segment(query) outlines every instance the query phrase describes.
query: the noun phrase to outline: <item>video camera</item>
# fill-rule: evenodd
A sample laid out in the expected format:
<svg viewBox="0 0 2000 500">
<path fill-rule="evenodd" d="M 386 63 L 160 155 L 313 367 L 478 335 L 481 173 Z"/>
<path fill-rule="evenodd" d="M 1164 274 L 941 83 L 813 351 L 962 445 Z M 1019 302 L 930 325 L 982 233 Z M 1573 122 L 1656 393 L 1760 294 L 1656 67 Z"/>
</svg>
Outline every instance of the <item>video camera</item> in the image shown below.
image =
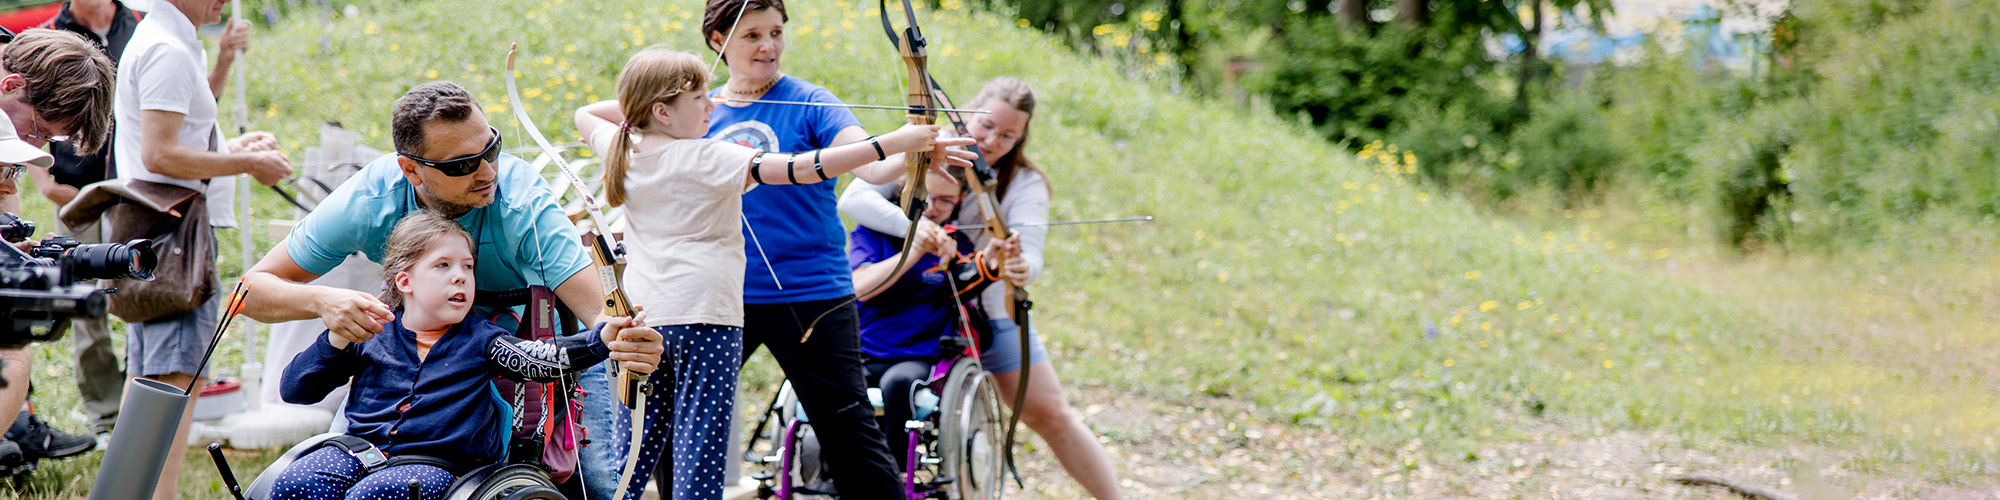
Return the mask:
<svg viewBox="0 0 2000 500">
<path fill-rule="evenodd" d="M 49 236 L 25 252 L 14 246 L 33 235 L 36 225 L 9 212 L 0 215 L 0 289 L 0 339 L 0 348 L 17 348 L 31 343 L 59 339 L 65 332 L 73 316 L 104 317 L 107 305 L 107 294 L 116 291 L 99 289 L 93 281 L 104 279 L 126 279 L 151 280 L 157 259 L 148 240 L 137 240 L 127 243 L 82 244 L 69 236 Z"/>
</svg>

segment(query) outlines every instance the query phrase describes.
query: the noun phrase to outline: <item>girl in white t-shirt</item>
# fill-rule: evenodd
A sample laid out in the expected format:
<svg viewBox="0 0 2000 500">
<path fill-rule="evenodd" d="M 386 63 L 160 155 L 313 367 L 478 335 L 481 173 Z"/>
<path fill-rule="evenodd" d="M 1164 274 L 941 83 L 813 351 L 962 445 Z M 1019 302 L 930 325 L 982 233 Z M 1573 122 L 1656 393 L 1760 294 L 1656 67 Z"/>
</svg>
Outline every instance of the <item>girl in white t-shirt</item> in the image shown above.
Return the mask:
<svg viewBox="0 0 2000 500">
<path fill-rule="evenodd" d="M 803 184 L 824 181 L 891 154 L 970 144 L 972 139 L 938 140 L 937 125 L 909 125 L 875 139 L 803 153 L 769 154 L 734 143 L 704 138 L 714 103 L 704 94 L 710 69 L 692 53 L 650 48 L 631 56 L 615 84 L 617 100 L 589 104 L 575 112 L 577 130 L 603 159 L 608 204 L 626 207 L 625 244 L 629 261 L 624 277 L 628 298 L 649 313 L 648 325 L 661 333 L 666 349 L 660 368 L 652 374 L 651 387 L 671 389 L 671 394 L 648 398 L 647 425 L 639 450 L 639 470 L 650 472 L 667 442 L 672 444 L 671 498 L 719 498 L 740 359 L 746 258 L 741 227 L 741 195 L 758 184 Z M 644 490 L 644 476 L 621 478 L 633 499 Z"/>
</svg>

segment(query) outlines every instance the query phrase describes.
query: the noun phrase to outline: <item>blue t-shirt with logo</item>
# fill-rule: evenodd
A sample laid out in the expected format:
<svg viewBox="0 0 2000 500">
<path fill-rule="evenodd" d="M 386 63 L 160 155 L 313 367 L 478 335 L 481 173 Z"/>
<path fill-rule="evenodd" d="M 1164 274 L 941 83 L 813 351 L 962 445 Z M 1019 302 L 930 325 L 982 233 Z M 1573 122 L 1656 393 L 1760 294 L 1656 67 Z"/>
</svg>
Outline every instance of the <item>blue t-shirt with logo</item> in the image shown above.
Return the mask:
<svg viewBox="0 0 2000 500">
<path fill-rule="evenodd" d="M 911 257 L 915 262 L 911 271 L 905 272 L 873 298 L 858 303 L 859 334 L 862 351 L 872 359 L 882 361 L 935 358 L 940 352 L 938 339 L 954 327 L 957 302 L 953 297 L 953 287 L 945 271 L 938 270 L 939 258 L 931 253 Z M 863 226 L 857 226 L 850 235 L 853 247 L 848 254 L 850 269 L 856 269 L 872 263 L 893 264 L 895 255 L 902 249 L 903 239 L 891 237 Z M 960 251 L 972 251 L 969 242 L 960 240 Z"/>
<path fill-rule="evenodd" d="M 529 164 L 511 154 L 501 154 L 497 163 L 495 200 L 487 206 L 471 210 L 455 220 L 476 238 L 476 278 L 478 290 L 501 291 L 541 285 L 553 288 L 592 264 L 576 229 L 565 216 L 551 188 Z M 419 209 L 414 188 L 405 178 L 393 152 L 376 159 L 332 193 L 299 222 L 281 244 L 302 270 L 325 275 L 352 253 L 363 253 L 370 261 L 382 262 L 393 227 L 407 215 Z"/>
<path fill-rule="evenodd" d="M 747 224 L 744 233 L 746 261 L 744 301 L 750 304 L 773 304 L 832 299 L 854 294 L 852 277 L 844 259 L 845 229 L 837 211 L 836 181 L 822 181 L 811 185 L 761 185 L 743 195 L 743 211 Z M 830 146 L 836 134 L 846 127 L 860 125 L 854 115 L 846 108 L 769 104 L 753 104 L 740 108 L 727 105 L 715 106 L 708 137 L 768 152 L 787 153 L 803 152 Z M 760 100 L 838 103 L 842 102 L 824 88 L 786 74 Z M 719 86 L 710 96 L 721 95 Z"/>
</svg>

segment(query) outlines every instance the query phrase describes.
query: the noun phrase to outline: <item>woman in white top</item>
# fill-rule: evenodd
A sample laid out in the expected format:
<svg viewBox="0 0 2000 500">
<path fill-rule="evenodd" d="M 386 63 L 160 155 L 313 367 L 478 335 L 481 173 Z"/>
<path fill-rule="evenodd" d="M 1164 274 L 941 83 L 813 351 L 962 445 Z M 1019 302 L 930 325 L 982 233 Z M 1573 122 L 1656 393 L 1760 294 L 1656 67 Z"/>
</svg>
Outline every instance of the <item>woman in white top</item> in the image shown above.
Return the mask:
<svg viewBox="0 0 2000 500">
<path fill-rule="evenodd" d="M 987 83 L 967 107 L 989 112 L 973 115 L 967 129 L 983 155 L 997 171 L 999 208 L 1018 236 L 1006 242 L 1010 252 L 1019 252 L 1024 258 L 1004 271 L 1007 281 L 1024 285 L 1033 281 L 1043 267 L 1043 250 L 1052 188 L 1043 171 L 1027 157 L 1026 149 L 1036 100 L 1031 87 L 1017 79 L 1002 77 Z M 1112 465 L 1091 431 L 1070 412 L 1061 385 L 1042 344 L 1031 329 L 1027 366 L 1032 372 L 1020 421 L 1046 439 L 1065 471 L 1098 499 L 1123 498 Z M 979 299 L 992 324 L 991 348 L 982 353 L 981 364 L 996 377 L 1003 401 L 1013 404 L 1014 388 L 1019 386 L 1021 362 L 1019 328 L 1010 318 L 1002 286 L 990 287 Z M 869 228 L 896 237 L 907 237 L 908 221 L 889 198 L 896 193 L 894 185 L 874 185 L 857 179 L 850 184 L 839 200 L 839 212 Z M 963 203 L 955 226 L 964 230 L 980 229 L 984 220 L 978 203 Z M 924 219 L 917 230 L 931 238 L 944 229 Z M 984 246 L 989 235 L 979 233 L 976 244 Z"/>
<path fill-rule="evenodd" d="M 629 300 L 649 313 L 647 325 L 662 334 L 667 349 L 660 369 L 651 376 L 651 386 L 673 391 L 648 401 L 647 424 L 639 449 L 641 471 L 650 471 L 669 442 L 672 449 L 671 498 L 719 498 L 741 349 L 745 255 L 741 233 L 742 193 L 760 184 L 812 183 L 827 180 L 891 153 L 929 151 L 936 145 L 971 145 L 972 139 L 937 140 L 938 127 L 910 125 L 875 139 L 803 153 L 769 154 L 730 142 L 704 138 L 714 104 L 704 92 L 710 70 L 697 56 L 683 52 L 650 48 L 632 56 L 619 75 L 615 100 L 589 104 L 574 113 L 578 131 L 605 160 L 605 185 L 610 206 L 626 205 L 625 243 L 630 261 L 623 277 Z M 619 481 L 630 487 L 627 499 L 643 493 L 643 473 Z"/>
</svg>

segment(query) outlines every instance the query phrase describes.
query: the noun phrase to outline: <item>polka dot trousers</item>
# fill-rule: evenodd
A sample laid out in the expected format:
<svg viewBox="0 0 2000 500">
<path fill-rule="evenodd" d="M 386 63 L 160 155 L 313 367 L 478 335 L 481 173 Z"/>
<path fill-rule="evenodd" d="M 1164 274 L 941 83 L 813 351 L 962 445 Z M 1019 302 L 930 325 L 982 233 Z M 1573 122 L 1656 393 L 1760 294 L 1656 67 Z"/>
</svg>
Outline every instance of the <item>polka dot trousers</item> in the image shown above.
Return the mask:
<svg viewBox="0 0 2000 500">
<path fill-rule="evenodd" d="M 644 490 L 644 482 L 657 466 L 671 464 L 670 473 L 663 469 L 662 492 L 671 490 L 671 499 L 715 499 L 721 497 L 725 462 L 728 458 L 729 425 L 740 366 L 742 329 L 738 327 L 699 324 L 654 327 L 662 335 L 666 350 L 659 369 L 652 374 L 650 382 L 654 390 L 648 395 L 645 416 L 647 422 L 639 450 L 641 454 L 634 477 L 620 479 L 630 484 L 627 500 L 637 499 Z M 670 448 L 671 456 L 662 457 Z"/>
<path fill-rule="evenodd" d="M 422 500 L 441 499 L 455 478 L 453 474 L 436 466 L 417 464 L 398 465 L 382 469 L 357 480 L 363 469 L 359 461 L 338 448 L 327 446 L 308 453 L 291 464 L 276 480 L 272 489 L 272 500 L 314 499 L 379 500 L 409 500 L 409 483 L 413 480 L 419 481 Z"/>
</svg>

